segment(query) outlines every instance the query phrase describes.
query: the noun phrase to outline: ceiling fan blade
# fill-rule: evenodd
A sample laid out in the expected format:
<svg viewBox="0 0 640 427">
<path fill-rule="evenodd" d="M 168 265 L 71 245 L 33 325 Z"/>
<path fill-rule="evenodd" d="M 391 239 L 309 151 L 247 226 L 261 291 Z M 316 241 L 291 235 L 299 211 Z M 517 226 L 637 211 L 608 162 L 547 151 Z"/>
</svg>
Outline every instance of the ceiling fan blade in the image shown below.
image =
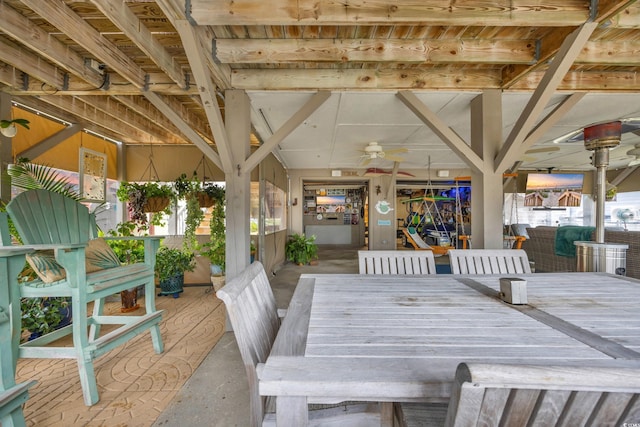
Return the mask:
<svg viewBox="0 0 640 427">
<path fill-rule="evenodd" d="M 405 159 L 401 157 L 392 155 L 389 155 L 387 151 L 387 155 L 385 156 L 385 160 L 388 160 L 396 162 L 403 162 Z"/>
<path fill-rule="evenodd" d="M 529 150 L 526 151 L 525 154 L 534 154 L 539 153 L 552 152 L 559 151 L 561 147 L 553 146 L 546 146 L 548 147 L 543 147 L 533 148 Z"/>
<path fill-rule="evenodd" d="M 392 154 L 407 153 L 409 149 L 405 148 L 396 148 L 394 149 L 384 150 L 386 154 Z"/>
<path fill-rule="evenodd" d="M 361 166 L 365 166 L 369 164 L 371 161 L 372 160 L 371 157 L 364 157 L 360 164 Z"/>
</svg>

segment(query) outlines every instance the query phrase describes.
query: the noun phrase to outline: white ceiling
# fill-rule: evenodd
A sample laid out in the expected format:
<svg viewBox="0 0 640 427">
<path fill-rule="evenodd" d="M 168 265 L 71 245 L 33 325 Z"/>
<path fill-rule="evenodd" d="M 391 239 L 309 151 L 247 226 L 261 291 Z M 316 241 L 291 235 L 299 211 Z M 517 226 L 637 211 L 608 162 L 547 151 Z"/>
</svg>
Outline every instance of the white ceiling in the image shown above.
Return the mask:
<svg viewBox="0 0 640 427">
<path fill-rule="evenodd" d="M 365 166 L 361 164 L 363 149 L 370 141 L 376 141 L 385 149 L 405 148 L 409 151 L 401 155 L 405 159 L 401 164 L 401 169 L 424 169 L 430 166 L 435 170 L 467 168 L 459 158 L 390 91 L 386 92 L 336 92 L 306 120 L 280 143 L 276 152 L 289 169 L 365 169 L 369 167 L 391 168 L 394 164 L 391 160 L 377 159 Z M 640 94 L 591 93 L 587 95 L 541 139 L 535 144 L 535 148 L 557 145 L 560 150 L 526 155 L 520 169 L 533 169 L 592 170 L 589 151 L 585 150 L 582 142 L 575 143 L 553 144 L 554 139 L 573 131 L 594 124 L 632 117 L 640 118 Z M 249 91 L 252 107 L 252 120 L 258 134 L 264 142 L 309 100 L 314 92 L 269 92 Z M 417 92 L 416 96 L 433 112 L 468 143 L 470 139 L 470 102 L 479 92 Z M 503 124 L 503 140 L 507 138 L 516 121 L 531 97 L 530 93 L 504 93 L 502 106 Z M 621 145 L 610 152 L 610 168 L 623 168 L 633 159 L 625 154 L 636 144 L 640 144 L 640 135 L 627 133 L 622 136 Z M 544 114 L 548 114 L 566 95 L 555 95 L 547 106 Z"/>
</svg>

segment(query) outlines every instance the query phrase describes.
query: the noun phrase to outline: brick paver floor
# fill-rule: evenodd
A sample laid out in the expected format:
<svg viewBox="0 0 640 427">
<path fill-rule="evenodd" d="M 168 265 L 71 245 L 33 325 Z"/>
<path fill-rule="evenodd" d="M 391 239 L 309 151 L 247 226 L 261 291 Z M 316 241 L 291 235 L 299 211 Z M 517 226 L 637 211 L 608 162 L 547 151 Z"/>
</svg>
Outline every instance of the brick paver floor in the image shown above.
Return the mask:
<svg viewBox="0 0 640 427">
<path fill-rule="evenodd" d="M 19 359 L 18 364 L 17 381 L 36 380 L 38 384 L 30 389 L 30 397 L 25 406 L 24 411 L 28 426 L 41 426 L 140 427 L 151 426 L 224 333 L 225 325 L 225 315 L 224 306 L 207 287 L 187 287 L 178 299 L 168 296 L 156 298 L 158 308 L 165 310 L 161 327 L 165 350 L 160 356 L 153 351 L 149 331 L 137 336 L 128 343 L 109 352 L 97 359 L 95 366 L 100 399 L 98 403 L 90 407 L 84 405 L 76 361 L 65 359 Z M 119 310 L 120 303 L 112 303 L 106 310 Z"/>
</svg>

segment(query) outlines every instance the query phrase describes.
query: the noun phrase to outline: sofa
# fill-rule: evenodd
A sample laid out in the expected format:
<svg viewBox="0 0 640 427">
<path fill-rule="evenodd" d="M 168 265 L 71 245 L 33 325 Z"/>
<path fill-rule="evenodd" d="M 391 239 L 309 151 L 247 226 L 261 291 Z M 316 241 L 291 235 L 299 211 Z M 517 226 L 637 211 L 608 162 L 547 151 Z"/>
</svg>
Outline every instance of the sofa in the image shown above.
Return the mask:
<svg viewBox="0 0 640 427">
<path fill-rule="evenodd" d="M 556 232 L 559 227 L 544 226 L 532 227 L 527 228 L 527 233 L 529 237 L 522 245 L 522 249 L 527 253 L 529 260 L 535 263 L 534 267 L 536 272 L 576 271 L 576 267 L 577 261 L 576 257 L 560 256 L 556 254 L 555 248 Z M 605 243 L 613 243 L 626 244 L 629 246 L 626 254 L 626 276 L 640 279 L 640 231 L 622 231 L 605 229 Z M 591 241 L 594 241 L 595 230 L 591 236 Z"/>
</svg>

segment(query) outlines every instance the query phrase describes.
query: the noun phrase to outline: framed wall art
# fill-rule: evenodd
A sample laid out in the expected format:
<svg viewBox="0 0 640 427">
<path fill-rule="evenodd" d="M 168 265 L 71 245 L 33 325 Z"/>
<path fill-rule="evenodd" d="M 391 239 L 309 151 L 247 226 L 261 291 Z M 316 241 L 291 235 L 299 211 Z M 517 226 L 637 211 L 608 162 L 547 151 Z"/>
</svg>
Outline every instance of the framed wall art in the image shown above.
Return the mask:
<svg viewBox="0 0 640 427">
<path fill-rule="evenodd" d="M 106 154 L 94 151 L 81 147 L 79 155 L 79 187 L 80 193 L 84 201 L 95 202 L 106 202 L 106 186 L 107 158 Z"/>
</svg>

